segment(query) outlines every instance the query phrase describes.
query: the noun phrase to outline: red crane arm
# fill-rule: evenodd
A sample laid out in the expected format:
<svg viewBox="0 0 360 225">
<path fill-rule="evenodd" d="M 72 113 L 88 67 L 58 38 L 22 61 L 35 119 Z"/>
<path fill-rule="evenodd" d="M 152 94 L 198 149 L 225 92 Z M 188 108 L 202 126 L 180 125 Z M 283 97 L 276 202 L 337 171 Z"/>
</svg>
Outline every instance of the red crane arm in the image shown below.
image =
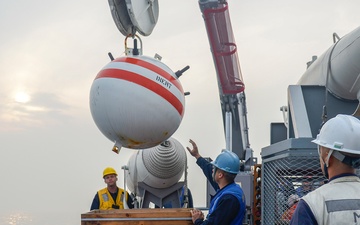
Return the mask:
<svg viewBox="0 0 360 225">
<path fill-rule="evenodd" d="M 216 70 L 219 83 L 219 89 L 221 94 L 236 94 L 244 91 L 245 86 L 244 85 L 238 58 L 237 49 L 233 33 L 227 4 L 219 4 L 217 8 L 210 8 L 204 9 L 203 14 L 210 45 Z"/>
</svg>

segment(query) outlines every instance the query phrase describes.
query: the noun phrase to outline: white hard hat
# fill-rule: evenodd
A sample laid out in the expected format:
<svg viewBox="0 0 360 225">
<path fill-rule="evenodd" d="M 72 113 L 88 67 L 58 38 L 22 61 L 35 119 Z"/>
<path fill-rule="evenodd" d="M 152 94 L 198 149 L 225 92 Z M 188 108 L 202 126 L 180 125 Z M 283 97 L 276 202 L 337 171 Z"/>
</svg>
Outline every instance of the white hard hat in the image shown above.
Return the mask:
<svg viewBox="0 0 360 225">
<path fill-rule="evenodd" d="M 321 146 L 342 152 L 356 154 L 360 155 L 360 140 L 359 142 L 360 134 L 360 120 L 353 116 L 340 114 L 333 118 L 332 118 L 325 123 L 321 129 L 319 134 L 318 134 L 316 139 L 311 141 Z"/>
</svg>

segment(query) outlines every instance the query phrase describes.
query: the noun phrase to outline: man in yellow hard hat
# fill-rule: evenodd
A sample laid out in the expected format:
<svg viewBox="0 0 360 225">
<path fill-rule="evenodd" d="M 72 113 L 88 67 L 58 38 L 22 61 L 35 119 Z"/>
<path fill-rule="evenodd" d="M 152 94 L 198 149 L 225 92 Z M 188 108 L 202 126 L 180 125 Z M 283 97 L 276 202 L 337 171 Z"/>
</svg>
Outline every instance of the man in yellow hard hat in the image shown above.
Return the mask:
<svg viewBox="0 0 360 225">
<path fill-rule="evenodd" d="M 90 210 L 98 209 L 102 210 L 119 209 L 129 208 L 133 208 L 133 201 L 130 195 L 122 189 L 118 187 L 116 183 L 118 179 L 116 171 L 111 167 L 106 167 L 103 172 L 103 177 L 104 181 L 108 186 L 98 191 L 95 196 L 92 203 Z M 125 195 L 124 197 L 124 193 L 126 193 Z M 125 200 L 125 205 L 124 203 Z"/>
</svg>

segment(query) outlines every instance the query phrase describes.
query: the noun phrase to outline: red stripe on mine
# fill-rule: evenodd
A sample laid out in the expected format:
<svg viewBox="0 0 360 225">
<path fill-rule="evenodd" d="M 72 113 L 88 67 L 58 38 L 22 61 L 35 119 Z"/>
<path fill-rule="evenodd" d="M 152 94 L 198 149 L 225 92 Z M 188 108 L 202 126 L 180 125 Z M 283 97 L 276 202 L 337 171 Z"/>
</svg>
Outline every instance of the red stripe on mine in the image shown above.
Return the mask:
<svg viewBox="0 0 360 225">
<path fill-rule="evenodd" d="M 179 89 L 182 93 L 184 92 L 180 83 L 177 79 L 172 76 L 167 72 L 159 67 L 153 64 L 138 58 L 122 57 L 123 58 L 118 58 L 113 61 L 114 62 L 124 62 L 140 66 L 150 70 L 160 75 L 164 78 L 168 80 Z"/>
<path fill-rule="evenodd" d="M 106 78 L 113 78 L 120 79 L 135 83 L 148 89 L 157 94 L 166 100 L 177 110 L 179 114 L 183 117 L 184 110 L 183 109 L 183 105 L 176 96 L 173 95 L 169 90 L 165 88 L 161 85 L 157 83 L 152 80 L 135 73 L 124 70 L 116 69 L 105 69 L 101 71 L 100 71 L 95 79 L 108 77 Z"/>
</svg>

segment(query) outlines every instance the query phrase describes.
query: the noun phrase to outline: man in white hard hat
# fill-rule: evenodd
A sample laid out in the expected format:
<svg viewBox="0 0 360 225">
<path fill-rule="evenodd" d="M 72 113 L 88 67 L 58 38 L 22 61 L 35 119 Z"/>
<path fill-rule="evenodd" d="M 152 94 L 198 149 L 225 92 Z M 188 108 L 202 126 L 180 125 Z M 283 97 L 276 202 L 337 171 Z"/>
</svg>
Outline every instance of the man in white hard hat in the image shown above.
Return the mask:
<svg viewBox="0 0 360 225">
<path fill-rule="evenodd" d="M 319 158 L 322 171 L 325 176 L 329 179 L 328 183 L 309 193 L 300 200 L 294 213 L 290 223 L 292 225 L 310 225 L 314 224 L 321 225 L 329 224 L 339 225 L 360 224 L 360 179 L 355 173 L 355 169 L 360 168 L 360 120 L 355 117 L 348 115 L 339 115 L 327 121 L 321 129 L 317 137 L 313 142 L 318 145 Z"/>
</svg>

